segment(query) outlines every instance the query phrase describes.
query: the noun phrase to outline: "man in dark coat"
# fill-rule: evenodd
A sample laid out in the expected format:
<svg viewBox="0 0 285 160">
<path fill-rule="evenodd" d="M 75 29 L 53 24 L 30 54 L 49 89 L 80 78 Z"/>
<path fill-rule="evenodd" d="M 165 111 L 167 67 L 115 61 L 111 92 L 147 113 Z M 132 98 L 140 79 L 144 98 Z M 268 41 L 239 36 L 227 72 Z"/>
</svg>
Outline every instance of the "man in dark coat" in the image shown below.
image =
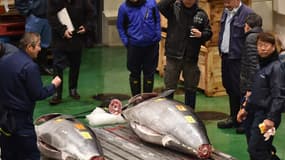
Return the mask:
<svg viewBox="0 0 285 160">
<path fill-rule="evenodd" d="M 248 145 L 248 150 L 251 160 L 279 160 L 276 154 L 276 150 L 272 143 L 274 138 L 268 133 L 271 132 L 274 136 L 274 130 L 277 129 L 281 121 L 281 115 L 285 98 L 285 64 L 279 60 L 279 56 L 276 50 L 275 41 L 275 36 L 269 33 L 260 33 L 257 38 L 257 46 L 259 58 L 259 68 L 257 72 L 254 77 L 251 89 L 251 94 L 246 102 L 245 106 L 239 112 L 237 116 L 237 121 L 240 122 L 244 121 Z"/>
<path fill-rule="evenodd" d="M 50 85 L 44 87 L 41 80 L 39 66 L 32 60 L 36 58 L 41 49 L 40 44 L 40 34 L 27 32 L 20 41 L 20 49 L 18 52 L 4 55 L 0 60 L 0 113 L 0 137 L 1 159 L 4 160 L 40 160 L 40 154 L 37 147 L 37 139 L 33 123 L 33 114 L 36 101 L 44 99 L 47 97 L 52 95 L 61 82 L 60 77 L 55 77 L 52 81 Z"/>
<path fill-rule="evenodd" d="M 194 109 L 196 100 L 196 92 L 200 77 L 200 71 L 197 63 L 201 45 L 206 44 L 204 43 L 212 37 L 212 33 L 208 17 L 205 11 L 198 7 L 198 0 L 161 0 L 158 4 L 160 12 L 167 18 L 168 22 L 166 43 L 165 46 L 166 64 L 164 80 L 166 89 L 176 89 L 180 74 L 182 72 L 184 80 L 185 96 L 185 104 L 188 105 Z M 173 98 L 172 94 L 169 98 Z"/>
<path fill-rule="evenodd" d="M 63 76 L 63 70 L 68 66 L 70 67 L 69 74 L 69 95 L 74 99 L 80 99 L 80 96 L 77 91 L 79 74 L 83 46 L 84 38 L 85 34 L 92 29 L 92 25 L 88 22 L 94 18 L 93 13 L 94 13 L 90 0 L 48 0 L 48 19 L 50 23 L 52 29 L 53 47 L 54 45 L 53 56 L 53 60 L 55 75 L 58 75 L 62 80 Z M 63 24 L 60 20 L 58 16 L 58 12 L 64 10 L 62 9 L 66 9 L 72 23 L 74 30 L 71 30 L 71 28 L 68 28 L 67 24 Z M 62 99 L 62 90 L 63 85 L 61 84 L 56 93 L 50 101 L 50 105 L 55 105 L 60 103 Z"/>
<path fill-rule="evenodd" d="M 245 47 L 241 57 L 241 64 L 240 81 L 241 99 L 241 103 L 242 103 L 247 100 L 249 96 L 251 93 L 251 88 L 253 77 L 258 68 L 258 62 L 257 41 L 257 37 L 262 30 L 262 18 L 258 15 L 255 13 L 250 13 L 246 19 L 244 29 L 246 34 Z M 244 128 L 242 125 L 236 129 L 237 134 L 238 133 L 244 133 Z M 243 105 L 245 104 L 240 104 Z"/>
<path fill-rule="evenodd" d="M 219 45 L 219 50 L 222 60 L 222 82 L 225 89 L 229 97 L 230 112 L 230 116 L 225 120 L 221 121 L 217 123 L 217 127 L 222 129 L 227 128 L 233 128 L 231 127 L 239 128 L 239 124 L 236 121 L 236 116 L 239 110 L 240 106 L 241 95 L 240 88 L 240 68 L 241 54 L 243 50 L 244 46 L 245 39 L 244 26 L 245 21 L 248 14 L 254 12 L 250 8 L 241 2 L 241 0 L 224 0 L 224 6 L 225 8 L 222 14 L 221 21 L 221 29 L 220 29 L 218 45 Z"/>
</svg>

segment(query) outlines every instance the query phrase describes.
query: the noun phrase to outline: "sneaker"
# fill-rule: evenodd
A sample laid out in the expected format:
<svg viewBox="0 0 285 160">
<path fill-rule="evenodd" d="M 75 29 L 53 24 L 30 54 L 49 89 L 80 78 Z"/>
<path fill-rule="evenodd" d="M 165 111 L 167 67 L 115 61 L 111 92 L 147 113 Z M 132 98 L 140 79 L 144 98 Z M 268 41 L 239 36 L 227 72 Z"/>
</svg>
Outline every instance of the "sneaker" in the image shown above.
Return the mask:
<svg viewBox="0 0 285 160">
<path fill-rule="evenodd" d="M 53 96 L 51 100 L 49 102 L 50 105 L 56 105 L 62 102 L 61 101 L 62 99 L 58 96 Z"/>
<path fill-rule="evenodd" d="M 233 128 L 234 127 L 234 123 L 231 117 L 230 117 L 225 120 L 221 121 L 217 123 L 217 127 L 222 129 L 229 128 Z"/>
<path fill-rule="evenodd" d="M 71 98 L 78 100 L 80 99 L 80 95 L 78 93 L 76 89 L 70 89 L 70 93 L 69 93 Z"/>
</svg>

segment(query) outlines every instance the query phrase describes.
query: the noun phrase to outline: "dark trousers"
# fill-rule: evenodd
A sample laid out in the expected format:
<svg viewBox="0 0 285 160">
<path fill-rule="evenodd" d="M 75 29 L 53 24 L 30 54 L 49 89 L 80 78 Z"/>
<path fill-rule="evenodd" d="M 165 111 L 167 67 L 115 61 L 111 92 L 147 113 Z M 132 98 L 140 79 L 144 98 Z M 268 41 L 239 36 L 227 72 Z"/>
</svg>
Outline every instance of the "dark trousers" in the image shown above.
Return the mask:
<svg viewBox="0 0 285 160">
<path fill-rule="evenodd" d="M 240 88 L 240 59 L 228 59 L 228 57 L 227 55 L 223 55 L 222 58 L 222 82 L 225 89 L 229 97 L 230 109 L 230 115 L 233 119 L 235 122 L 236 118 L 236 117 L 240 107 L 240 101 L 241 97 Z"/>
<path fill-rule="evenodd" d="M 186 61 L 182 59 L 183 60 L 180 60 L 172 58 L 167 57 L 167 61 L 165 69 L 165 72 L 164 81 L 166 89 L 176 89 L 177 87 L 177 83 L 178 83 L 181 72 L 184 79 L 184 89 L 192 92 L 196 92 L 198 84 L 199 84 L 200 76 L 200 71 L 197 62 Z"/>
<path fill-rule="evenodd" d="M 4 160 L 40 160 L 40 153 L 37 147 L 37 138 L 35 133 L 31 135 L 14 135 L 10 136 L 0 135 L 1 156 L 1 159 Z"/>
<path fill-rule="evenodd" d="M 69 81 L 68 79 L 69 85 L 69 89 L 77 89 L 79 75 L 81 60 L 82 53 L 82 49 L 72 50 L 69 51 L 67 50 L 54 49 L 53 52 L 53 65 L 55 72 L 55 76 L 59 76 L 62 80 L 63 83 L 63 71 L 66 67 L 70 66 L 69 67 Z M 63 84 L 62 82 L 61 84 L 57 90 L 58 95 L 61 96 L 62 94 L 62 88 Z"/>
<path fill-rule="evenodd" d="M 142 71 L 143 73 L 143 75 L 147 77 L 152 77 L 154 74 L 157 66 L 158 58 L 158 43 L 155 44 L 150 46 L 143 47 L 133 46 L 129 45 L 127 48 L 127 67 L 130 72 L 130 76 L 135 77 L 140 77 Z"/>
<path fill-rule="evenodd" d="M 273 137 L 266 141 L 263 139 L 265 139 L 262 133 L 261 135 L 258 125 L 263 122 L 263 120 L 267 118 L 267 113 L 262 110 L 258 110 L 260 111 L 249 111 L 247 117 L 247 118 L 244 122 L 245 131 L 248 145 L 248 150 L 250 157 L 251 160 L 272 160 L 277 157 L 272 156 L 272 152 L 274 152 L 275 148 L 272 143 L 273 141 Z M 281 116 L 280 119 L 275 125 L 276 130 L 280 123 L 281 119 Z"/>
<path fill-rule="evenodd" d="M 185 97 L 185 104 L 195 109 L 196 99 L 196 92 L 197 88 L 200 78 L 200 71 L 197 62 L 189 61 L 187 61 L 183 59 L 176 59 L 168 57 L 167 56 L 167 61 L 165 69 L 164 81 L 166 89 L 176 89 L 177 87 L 177 83 L 178 83 L 181 72 L 184 79 Z M 169 98 L 173 98 L 173 94 L 169 96 L 167 97 Z"/>
<path fill-rule="evenodd" d="M 130 86 L 132 91 L 132 95 L 135 95 L 141 93 L 141 73 L 143 73 L 143 88 L 144 86 L 143 92 L 152 92 L 153 87 L 154 75 L 154 74 L 156 70 L 158 59 L 158 51 L 159 47 L 158 43 L 155 43 L 154 45 L 142 47 L 135 46 L 129 45 L 127 48 L 127 68 L 130 72 L 130 78 L 129 76 L 130 82 Z"/>
</svg>

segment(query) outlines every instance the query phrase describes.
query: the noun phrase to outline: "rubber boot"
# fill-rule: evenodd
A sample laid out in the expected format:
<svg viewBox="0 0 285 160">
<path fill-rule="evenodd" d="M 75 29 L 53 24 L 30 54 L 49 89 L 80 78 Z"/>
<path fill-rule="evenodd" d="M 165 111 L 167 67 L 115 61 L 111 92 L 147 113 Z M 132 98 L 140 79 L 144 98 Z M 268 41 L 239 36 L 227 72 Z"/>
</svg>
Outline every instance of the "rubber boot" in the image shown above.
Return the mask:
<svg viewBox="0 0 285 160">
<path fill-rule="evenodd" d="M 154 82 L 154 78 L 152 77 L 144 77 L 143 82 L 143 92 L 146 93 L 151 93 L 153 90 Z"/>
<path fill-rule="evenodd" d="M 134 96 L 141 93 L 141 81 L 140 77 L 131 77 L 130 75 L 129 80 L 131 90 L 132 96 Z"/>
<path fill-rule="evenodd" d="M 185 104 L 189 106 L 194 110 L 195 109 L 196 99 L 196 91 L 193 91 L 185 90 Z"/>
</svg>

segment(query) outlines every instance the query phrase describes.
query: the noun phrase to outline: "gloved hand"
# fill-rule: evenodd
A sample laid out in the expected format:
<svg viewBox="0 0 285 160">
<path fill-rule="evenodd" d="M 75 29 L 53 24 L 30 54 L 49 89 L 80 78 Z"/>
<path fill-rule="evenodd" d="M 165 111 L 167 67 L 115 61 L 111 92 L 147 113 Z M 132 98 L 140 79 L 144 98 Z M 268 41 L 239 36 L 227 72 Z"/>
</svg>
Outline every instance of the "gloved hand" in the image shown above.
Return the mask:
<svg viewBox="0 0 285 160">
<path fill-rule="evenodd" d="M 268 119 L 266 119 L 261 123 L 260 123 L 258 127 L 259 127 L 261 134 L 264 134 L 265 140 L 266 142 L 270 137 L 275 135 L 276 130 L 274 126 L 274 122 Z"/>
</svg>

